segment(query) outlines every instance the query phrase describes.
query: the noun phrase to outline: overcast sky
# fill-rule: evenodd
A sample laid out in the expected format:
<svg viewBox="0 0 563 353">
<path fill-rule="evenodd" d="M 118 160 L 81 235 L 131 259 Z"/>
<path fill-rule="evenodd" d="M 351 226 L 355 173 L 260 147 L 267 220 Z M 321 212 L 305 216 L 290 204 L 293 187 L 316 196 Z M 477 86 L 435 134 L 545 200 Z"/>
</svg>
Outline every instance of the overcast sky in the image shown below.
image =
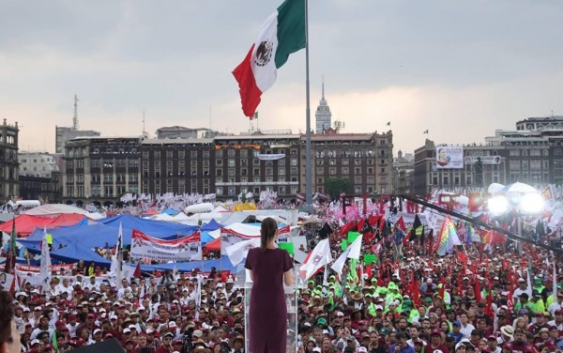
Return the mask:
<svg viewBox="0 0 563 353">
<path fill-rule="evenodd" d="M 563 115 L 563 0 L 519 0 L 310 0 L 311 91 L 313 112 L 320 98 L 322 76 L 326 77 L 326 97 L 336 119 L 346 122 L 345 132 L 384 131 L 389 120 L 394 134 L 395 151 L 411 152 L 424 143 L 423 131 L 428 129 L 430 138 L 439 143 L 481 142 L 498 128 L 511 129 L 516 121 L 531 116 Z M 203 0 L 147 1 L 141 0 L 45 1 L 0 0 L 0 117 L 21 124 L 20 149 L 54 151 L 55 126 L 71 126 L 74 94 L 79 96 L 80 128 L 100 130 L 104 135 L 139 135 L 142 130 L 142 115 L 145 110 L 147 131 L 152 135 L 161 126 L 211 127 L 217 130 L 232 132 L 247 130 L 249 125 L 241 110 L 237 84 L 230 73 L 242 60 L 256 36 L 261 24 L 280 4 L 281 0 Z M 286 65 L 279 70 L 276 85 L 264 94 L 260 108 L 260 129 L 292 129 L 294 133 L 305 130 L 305 55 L 302 51 L 291 56 Z"/>
</svg>

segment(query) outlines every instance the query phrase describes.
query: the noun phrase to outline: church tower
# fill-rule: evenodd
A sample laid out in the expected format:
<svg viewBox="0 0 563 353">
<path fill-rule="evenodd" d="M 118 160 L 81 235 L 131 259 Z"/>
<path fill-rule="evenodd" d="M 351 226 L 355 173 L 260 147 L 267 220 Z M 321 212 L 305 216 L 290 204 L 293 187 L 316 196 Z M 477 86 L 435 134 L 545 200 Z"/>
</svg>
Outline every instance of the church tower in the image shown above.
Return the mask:
<svg viewBox="0 0 563 353">
<path fill-rule="evenodd" d="M 322 88 L 322 97 L 320 101 L 315 114 L 316 123 L 316 127 L 315 134 L 323 134 L 325 130 L 327 130 L 332 127 L 331 124 L 331 120 L 332 114 L 325 98 L 324 81 L 323 79 Z"/>
</svg>

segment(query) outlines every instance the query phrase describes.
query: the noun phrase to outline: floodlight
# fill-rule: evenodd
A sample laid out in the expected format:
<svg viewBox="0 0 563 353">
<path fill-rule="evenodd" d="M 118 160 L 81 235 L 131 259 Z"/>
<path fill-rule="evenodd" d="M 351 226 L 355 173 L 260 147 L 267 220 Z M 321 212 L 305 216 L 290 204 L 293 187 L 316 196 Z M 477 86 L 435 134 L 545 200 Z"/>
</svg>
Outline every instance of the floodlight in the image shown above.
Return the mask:
<svg viewBox="0 0 563 353">
<path fill-rule="evenodd" d="M 519 210 L 524 214 L 537 214 L 541 213 L 544 209 L 544 199 L 540 194 L 536 193 L 528 193 L 523 195 L 520 199 L 519 204 Z"/>
<path fill-rule="evenodd" d="M 509 208 L 509 202 L 505 196 L 500 195 L 492 197 L 488 200 L 487 205 L 488 209 L 492 215 L 501 215 L 507 212 Z"/>
</svg>

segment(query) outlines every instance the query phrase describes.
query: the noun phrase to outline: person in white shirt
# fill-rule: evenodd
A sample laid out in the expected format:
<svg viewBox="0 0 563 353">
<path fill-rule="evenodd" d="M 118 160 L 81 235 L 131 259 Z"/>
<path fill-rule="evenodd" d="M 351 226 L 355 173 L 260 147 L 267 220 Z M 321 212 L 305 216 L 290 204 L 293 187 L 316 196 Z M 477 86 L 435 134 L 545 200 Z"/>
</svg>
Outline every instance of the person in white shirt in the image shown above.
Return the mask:
<svg viewBox="0 0 563 353">
<path fill-rule="evenodd" d="M 68 278 L 64 278 L 62 283 L 63 284 L 59 286 L 59 292 L 63 292 L 63 291 L 68 293 L 68 300 L 72 300 L 73 296 L 73 288 L 70 286 Z"/>
<path fill-rule="evenodd" d="M 467 314 L 463 313 L 460 316 L 461 327 L 460 331 L 464 336 L 466 338 L 470 339 L 471 337 L 471 333 L 475 328 L 473 325 L 468 322 L 468 319 Z"/>
<path fill-rule="evenodd" d="M 60 290 L 58 286 L 57 285 L 57 280 L 56 278 L 52 278 L 50 281 L 50 285 L 48 289 L 47 289 L 45 293 L 46 295 L 46 299 L 49 300 L 53 297 L 60 295 Z"/>
<path fill-rule="evenodd" d="M 550 314 L 554 317 L 555 317 L 556 310 L 557 311 L 562 308 L 563 298 L 563 292 L 558 292 L 557 295 L 557 300 L 552 303 L 547 309 Z"/>
<path fill-rule="evenodd" d="M 97 283 L 96 278 L 95 276 L 90 276 L 88 283 L 83 284 L 83 288 L 86 288 L 90 290 L 91 291 L 95 291 L 93 290 L 99 291 L 100 289 L 100 285 Z"/>
<path fill-rule="evenodd" d="M 519 299 L 520 295 L 523 293 L 527 293 L 529 297 L 532 297 L 532 292 L 531 288 L 528 288 L 527 285 L 526 280 L 523 278 L 519 278 L 518 282 L 519 288 L 515 289 L 513 293 L 513 300 L 515 304 Z"/>
</svg>

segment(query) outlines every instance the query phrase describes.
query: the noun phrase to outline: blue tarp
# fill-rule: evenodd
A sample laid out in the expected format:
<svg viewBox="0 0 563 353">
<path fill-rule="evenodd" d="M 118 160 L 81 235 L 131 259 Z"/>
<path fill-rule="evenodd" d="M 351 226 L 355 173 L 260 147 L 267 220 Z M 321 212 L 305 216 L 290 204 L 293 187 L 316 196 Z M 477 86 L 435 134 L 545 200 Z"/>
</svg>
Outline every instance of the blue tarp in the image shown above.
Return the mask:
<svg viewBox="0 0 563 353">
<path fill-rule="evenodd" d="M 58 249 L 61 244 L 65 246 L 71 244 L 79 243 L 84 246 L 91 249 L 98 247 L 106 247 L 106 242 L 109 247 L 115 246 L 117 242 L 118 231 L 118 227 L 115 227 L 102 224 L 95 224 L 88 226 L 71 227 L 58 229 L 48 231 L 52 235 L 53 243 L 53 249 Z M 40 244 L 43 238 L 43 231 L 39 232 L 35 231 L 28 239 L 17 239 L 21 244 L 33 251 L 40 251 Z M 155 230 L 147 231 L 142 229 L 138 229 L 147 235 L 156 238 L 168 240 L 176 239 L 178 235 L 171 234 L 165 229 L 161 231 Z M 123 245 L 130 245 L 133 230 L 130 228 L 123 227 Z"/>
<path fill-rule="evenodd" d="M 182 225 L 157 221 L 142 219 L 129 215 L 121 215 L 101 220 L 97 222 L 109 226 L 118 227 L 120 222 L 124 228 L 137 229 L 150 236 L 156 236 L 152 234 L 166 234 L 169 236 L 176 236 L 190 235 L 199 229 L 197 226 Z"/>
<path fill-rule="evenodd" d="M 201 228 L 202 231 L 213 231 L 218 229 L 222 227 L 223 226 L 214 220 L 216 219 L 212 219 L 209 223 L 204 224 Z"/>
<path fill-rule="evenodd" d="M 74 243 L 50 253 L 52 258 L 63 262 L 67 262 L 73 263 L 83 259 L 85 263 L 88 264 L 93 261 L 98 265 L 108 267 L 111 265 L 111 262 L 90 249 L 88 247 L 78 243 Z"/>
</svg>

